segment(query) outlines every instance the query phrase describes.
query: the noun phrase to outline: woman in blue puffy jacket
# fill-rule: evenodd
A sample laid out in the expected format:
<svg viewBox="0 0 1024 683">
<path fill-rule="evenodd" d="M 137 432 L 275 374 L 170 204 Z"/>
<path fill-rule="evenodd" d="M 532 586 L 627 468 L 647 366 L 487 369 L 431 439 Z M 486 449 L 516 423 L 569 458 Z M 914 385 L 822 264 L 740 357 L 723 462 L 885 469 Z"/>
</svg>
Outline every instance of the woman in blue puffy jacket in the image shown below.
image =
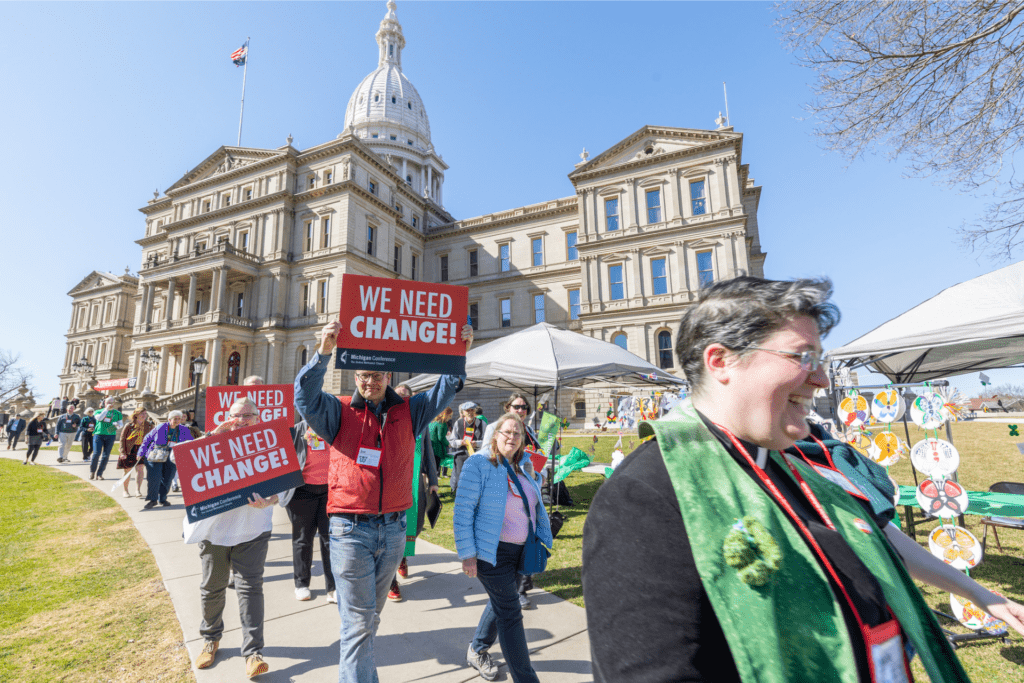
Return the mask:
<svg viewBox="0 0 1024 683">
<path fill-rule="evenodd" d="M 474 638 L 467 653 L 467 663 L 479 671 L 484 680 L 493 680 L 498 672 L 487 650 L 498 640 L 514 683 L 534 683 L 539 680 L 530 662 L 518 592 L 517 575 L 524 546 L 531 526 L 544 546 L 551 547 L 553 542 L 548 517 L 542 501 L 540 487 L 529 458 L 524 457 L 523 424 L 518 416 L 508 413 L 496 421 L 492 439 L 481 451 L 467 459 L 462 470 L 455 503 L 454 528 L 457 551 L 465 573 L 480 580 L 489 597 Z M 505 466 L 506 461 L 516 474 L 517 486 Z"/>
</svg>

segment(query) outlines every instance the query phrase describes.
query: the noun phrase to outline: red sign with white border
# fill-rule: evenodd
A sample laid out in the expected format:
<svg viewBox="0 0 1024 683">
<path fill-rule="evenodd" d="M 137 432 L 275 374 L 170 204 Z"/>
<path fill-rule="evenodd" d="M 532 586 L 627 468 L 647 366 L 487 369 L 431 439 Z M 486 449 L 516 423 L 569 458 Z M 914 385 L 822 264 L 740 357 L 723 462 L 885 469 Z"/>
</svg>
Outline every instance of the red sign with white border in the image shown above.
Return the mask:
<svg viewBox="0 0 1024 683">
<path fill-rule="evenodd" d="M 336 367 L 349 370 L 366 370 L 388 372 L 429 372 L 447 374 L 463 374 L 465 369 L 465 343 L 461 338 L 461 329 L 467 323 L 468 303 L 468 287 L 347 274 L 342 276 L 341 311 L 339 320 L 341 327 L 337 341 Z"/>
<path fill-rule="evenodd" d="M 192 522 L 210 517 L 247 504 L 253 491 L 267 497 L 304 484 L 287 419 L 277 420 L 177 444 L 173 449 L 188 519 Z"/>
<path fill-rule="evenodd" d="M 294 384 L 274 384 L 276 385 L 220 386 L 206 387 L 206 406 L 204 428 L 210 431 L 226 420 L 231 405 L 240 397 L 247 397 L 254 401 L 259 409 L 262 423 L 281 418 L 287 418 L 290 427 L 294 422 Z"/>
</svg>

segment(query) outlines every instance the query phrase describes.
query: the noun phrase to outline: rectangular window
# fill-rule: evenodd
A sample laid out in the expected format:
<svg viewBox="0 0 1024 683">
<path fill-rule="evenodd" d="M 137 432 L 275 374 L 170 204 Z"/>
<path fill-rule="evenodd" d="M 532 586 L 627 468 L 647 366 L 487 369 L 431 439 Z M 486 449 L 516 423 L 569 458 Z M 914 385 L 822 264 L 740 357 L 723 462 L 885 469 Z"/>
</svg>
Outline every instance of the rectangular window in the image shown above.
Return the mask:
<svg viewBox="0 0 1024 683">
<path fill-rule="evenodd" d="M 404 217 L 403 208 L 401 204 L 396 202 L 395 206 L 395 210 Z"/>
<path fill-rule="evenodd" d="M 327 280 L 322 280 L 318 282 L 318 294 L 317 313 L 322 314 L 327 312 L 328 292 L 328 284 Z"/>
<path fill-rule="evenodd" d="M 236 316 L 243 317 L 244 307 L 244 295 L 242 292 L 238 292 L 236 299 Z"/>
<path fill-rule="evenodd" d="M 448 281 L 448 255 L 441 255 L 440 258 L 440 281 L 444 282 Z"/>
<path fill-rule="evenodd" d="M 605 199 L 606 227 L 608 232 L 619 230 L 619 202 L 618 198 Z"/>
<path fill-rule="evenodd" d="M 698 277 L 699 286 L 702 288 L 711 284 L 714 282 L 713 255 L 711 251 L 697 253 Z"/>
<path fill-rule="evenodd" d="M 376 184 L 372 181 L 368 181 L 368 189 L 370 193 L 371 194 L 376 195 L 377 193 L 377 188 Z"/>
<path fill-rule="evenodd" d="M 469 251 L 469 274 L 472 278 L 478 275 L 478 251 L 474 249 Z"/>
<path fill-rule="evenodd" d="M 478 330 L 478 303 L 471 303 L 469 306 L 469 311 L 470 323 L 473 330 Z"/>
<path fill-rule="evenodd" d="M 543 238 L 533 238 L 531 242 L 532 262 L 533 267 L 543 265 Z"/>
<path fill-rule="evenodd" d="M 305 238 L 304 251 L 308 253 L 312 251 L 313 247 L 313 240 L 314 236 L 313 229 L 313 221 L 309 221 L 305 223 Z"/>
<path fill-rule="evenodd" d="M 502 299 L 500 302 L 500 313 L 501 317 L 500 324 L 502 328 L 511 327 L 511 299 Z"/>
<path fill-rule="evenodd" d="M 376 230 L 374 226 L 368 224 L 367 229 L 367 254 L 374 255 L 375 251 L 375 238 Z"/>
<path fill-rule="evenodd" d="M 510 244 L 506 243 L 499 246 L 500 254 L 500 268 L 501 272 L 509 272 L 511 267 L 510 262 Z"/>
<path fill-rule="evenodd" d="M 417 216 L 414 215 L 412 218 L 412 225 L 414 228 L 418 227 L 418 220 Z"/>
<path fill-rule="evenodd" d="M 226 207 L 231 205 L 231 195 L 229 194 L 224 194 L 222 197 L 222 205 Z"/>
<path fill-rule="evenodd" d="M 329 217 L 325 217 L 320 220 L 322 221 L 321 248 L 325 248 L 329 247 L 331 242 L 330 233 L 331 221 Z"/>
<path fill-rule="evenodd" d="M 203 203 L 203 212 L 209 212 L 211 207 L 211 202 L 208 200 Z"/>
<path fill-rule="evenodd" d="M 648 224 L 653 224 L 661 221 L 660 189 L 646 191 L 646 201 L 648 217 Z"/>
<path fill-rule="evenodd" d="M 666 268 L 666 258 L 651 259 L 651 268 L 653 284 L 653 294 L 658 295 L 668 294 L 668 290 Z"/>
<path fill-rule="evenodd" d="M 194 314 L 197 315 L 201 314 L 202 310 L 202 300 L 198 298 L 197 298 L 195 302 L 195 307 Z"/>
<path fill-rule="evenodd" d="M 316 186 L 316 173 L 312 173 L 307 176 L 307 189 L 314 189 Z"/>
<path fill-rule="evenodd" d="M 332 184 L 333 180 L 333 171 L 329 170 L 325 172 L 325 184 Z"/>
<path fill-rule="evenodd" d="M 610 300 L 621 300 L 625 298 L 624 284 L 623 279 L 623 266 L 619 264 L 609 266 L 608 272 L 609 274 Z"/>
<path fill-rule="evenodd" d="M 393 268 L 394 272 L 399 273 L 401 272 L 401 252 L 402 248 L 399 244 L 394 247 L 394 253 Z"/>
<path fill-rule="evenodd" d="M 580 289 L 574 289 L 568 291 L 569 299 L 569 314 L 570 320 L 578 320 L 580 315 Z"/>
<path fill-rule="evenodd" d="M 418 256 L 415 254 L 411 254 L 411 280 L 417 280 L 417 276 Z"/>
<path fill-rule="evenodd" d="M 241 251 L 246 252 L 248 251 L 249 243 L 249 231 L 242 231 L 237 234 L 236 243 L 237 248 Z"/>
<path fill-rule="evenodd" d="M 567 256 L 567 260 L 570 261 L 578 260 L 577 239 L 577 231 L 566 232 Z"/>
<path fill-rule="evenodd" d="M 310 284 L 305 282 L 302 286 L 302 305 L 301 310 L 303 315 L 307 315 L 309 311 L 310 299 Z"/>
<path fill-rule="evenodd" d="M 534 320 L 535 324 L 540 323 L 545 321 L 545 294 L 536 294 L 534 297 L 534 313 L 535 311 Z"/>
<path fill-rule="evenodd" d="M 250 188 L 246 188 L 244 192 L 245 194 L 245 199 L 250 201 L 253 197 L 253 190 Z"/>
<path fill-rule="evenodd" d="M 690 194 L 692 211 L 692 215 L 701 215 L 706 213 L 705 180 L 690 181 Z"/>
</svg>

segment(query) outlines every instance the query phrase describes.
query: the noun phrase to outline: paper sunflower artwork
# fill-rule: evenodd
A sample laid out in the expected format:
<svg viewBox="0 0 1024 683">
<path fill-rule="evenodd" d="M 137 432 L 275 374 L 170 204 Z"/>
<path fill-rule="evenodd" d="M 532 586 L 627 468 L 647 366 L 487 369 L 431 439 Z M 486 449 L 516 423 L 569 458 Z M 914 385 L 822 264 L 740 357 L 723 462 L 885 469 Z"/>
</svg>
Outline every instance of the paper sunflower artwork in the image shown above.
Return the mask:
<svg viewBox="0 0 1024 683">
<path fill-rule="evenodd" d="M 981 544 L 971 532 L 959 526 L 952 526 L 940 525 L 929 534 L 929 548 L 933 555 L 941 559 L 947 564 L 959 570 L 972 569 L 980 563 L 983 553 Z"/>
</svg>

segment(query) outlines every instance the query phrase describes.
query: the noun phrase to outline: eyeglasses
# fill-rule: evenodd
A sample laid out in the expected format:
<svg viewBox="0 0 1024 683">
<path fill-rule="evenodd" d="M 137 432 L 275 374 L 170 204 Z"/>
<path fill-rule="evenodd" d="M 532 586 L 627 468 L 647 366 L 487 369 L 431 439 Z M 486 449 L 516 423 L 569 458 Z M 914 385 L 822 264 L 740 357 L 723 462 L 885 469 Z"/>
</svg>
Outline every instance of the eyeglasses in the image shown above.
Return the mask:
<svg viewBox="0 0 1024 683">
<path fill-rule="evenodd" d="M 525 404 L 510 404 L 510 409 L 519 411 L 520 410 L 524 411 L 528 410 L 528 406 Z"/>
<path fill-rule="evenodd" d="M 502 436 L 509 441 L 515 441 L 521 438 L 521 436 L 518 430 L 514 430 L 512 431 L 499 431 L 498 434 Z"/>
<path fill-rule="evenodd" d="M 822 360 L 820 352 L 811 350 L 800 352 L 794 352 L 771 349 L 755 346 L 747 346 L 746 349 L 753 350 L 757 350 L 798 359 L 801 369 L 810 372 L 814 372 L 820 367 Z"/>
<path fill-rule="evenodd" d="M 360 382 L 366 384 L 372 383 L 374 384 L 378 384 L 384 381 L 384 373 L 377 372 L 375 373 L 355 373 L 355 379 Z"/>
<path fill-rule="evenodd" d="M 259 417 L 259 413 L 242 413 L 238 414 L 229 414 L 229 417 L 237 419 L 247 419 L 252 418 Z"/>
</svg>

